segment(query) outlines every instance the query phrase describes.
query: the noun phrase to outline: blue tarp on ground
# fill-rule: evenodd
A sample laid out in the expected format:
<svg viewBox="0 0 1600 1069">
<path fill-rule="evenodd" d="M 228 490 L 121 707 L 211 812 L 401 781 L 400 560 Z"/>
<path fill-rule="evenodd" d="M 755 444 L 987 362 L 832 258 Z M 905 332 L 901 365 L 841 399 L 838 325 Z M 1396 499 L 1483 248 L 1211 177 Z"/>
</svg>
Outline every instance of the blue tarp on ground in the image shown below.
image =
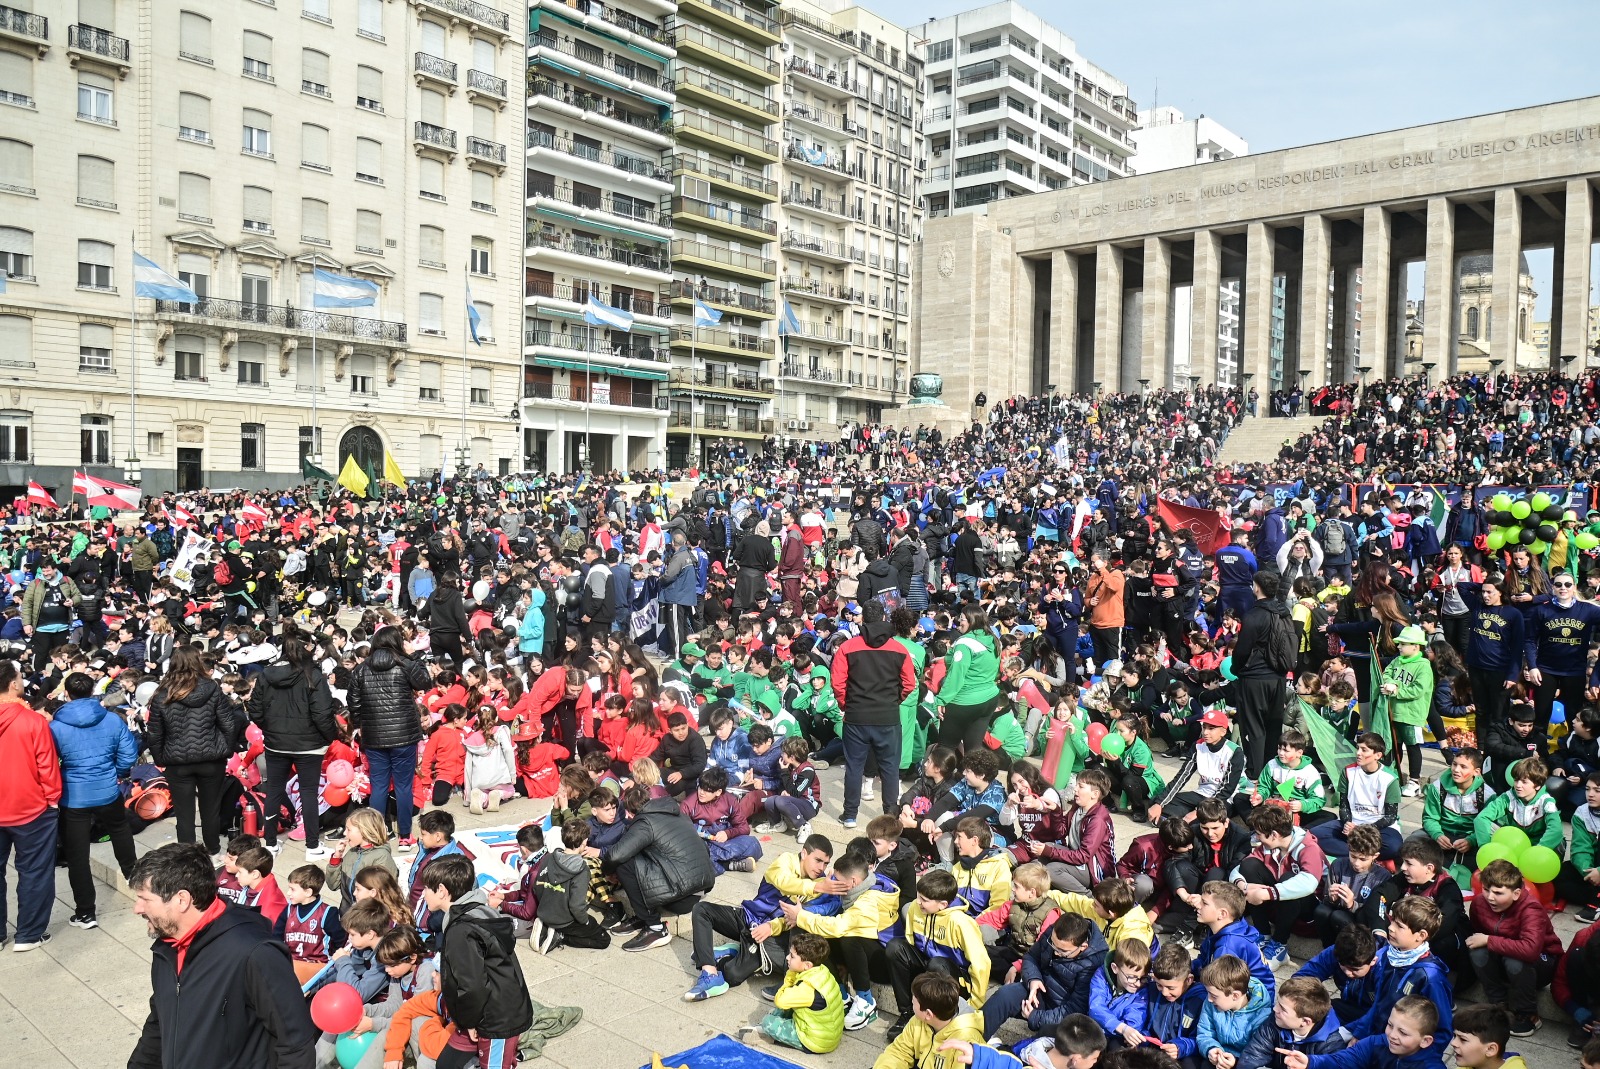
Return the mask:
<svg viewBox="0 0 1600 1069">
<path fill-rule="evenodd" d="M 670 1069 L 686 1066 L 690 1069 L 801 1069 L 794 1063 L 771 1054 L 764 1050 L 742 1044 L 724 1035 L 719 1035 L 705 1043 L 683 1052 L 662 1058 L 662 1064 Z M 640 1069 L 652 1069 L 648 1064 Z"/>
</svg>

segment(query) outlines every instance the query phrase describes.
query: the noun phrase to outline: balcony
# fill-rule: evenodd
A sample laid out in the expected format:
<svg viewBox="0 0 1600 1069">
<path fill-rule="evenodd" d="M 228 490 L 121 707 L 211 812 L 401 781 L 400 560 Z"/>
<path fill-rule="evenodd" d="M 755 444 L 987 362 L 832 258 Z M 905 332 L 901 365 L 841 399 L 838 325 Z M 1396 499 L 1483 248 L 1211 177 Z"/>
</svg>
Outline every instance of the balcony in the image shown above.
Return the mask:
<svg viewBox="0 0 1600 1069">
<path fill-rule="evenodd" d="M 673 348 L 693 352 L 711 352 L 720 354 L 769 359 L 775 354 L 774 340 L 745 333 L 709 328 L 692 328 L 674 327 L 670 337 L 670 343 Z"/>
<path fill-rule="evenodd" d="M 780 66 L 764 54 L 690 24 L 675 21 L 670 28 L 674 35 L 679 53 L 685 59 L 708 63 L 738 76 L 752 79 L 762 84 L 773 85 L 781 81 Z"/>
<path fill-rule="evenodd" d="M 466 140 L 466 155 L 471 159 L 490 164 L 497 173 L 502 173 L 506 165 L 506 145 L 469 135 Z"/>
<path fill-rule="evenodd" d="M 498 33 L 505 38 L 510 36 L 510 15 L 473 0 L 414 0 L 420 7 L 433 9 L 447 16 L 452 23 L 464 18 Z"/>
<path fill-rule="evenodd" d="M 844 197 L 829 197 L 792 188 L 783 192 L 781 200 L 785 206 L 838 218 L 861 221 L 855 210 L 848 205 Z"/>
<path fill-rule="evenodd" d="M 864 140 L 866 136 L 865 127 L 851 119 L 833 114 L 811 105 L 797 102 L 786 103 L 784 110 L 785 116 L 791 120 L 802 121 L 823 129 L 834 135 L 848 135 Z"/>
<path fill-rule="evenodd" d="M 807 60 L 792 56 L 784 65 L 786 71 L 801 78 L 833 99 L 851 99 L 861 95 L 861 84 L 842 75 L 837 69 L 825 67 Z"/>
<path fill-rule="evenodd" d="M 603 384 L 588 385 L 583 383 L 563 384 L 528 382 L 524 381 L 522 397 L 527 400 L 566 402 L 577 404 L 592 404 L 643 410 L 664 410 L 665 399 L 652 396 L 638 397 L 631 394 L 625 399 L 610 390 L 608 382 L 603 390 L 597 388 Z"/>
<path fill-rule="evenodd" d="M 715 203 L 691 197 L 679 196 L 672 199 L 673 225 L 678 226 L 686 224 L 714 231 L 737 240 L 747 240 L 753 237 L 758 241 L 770 240 L 778 232 L 776 223 L 756 213 L 737 206 Z"/>
<path fill-rule="evenodd" d="M 38 49 L 38 54 L 42 56 L 47 52 L 48 30 L 48 17 L 1 5 L 0 6 L 0 39 L 10 39 Z"/>
<path fill-rule="evenodd" d="M 700 391 L 738 395 L 754 395 L 769 397 L 776 391 L 776 381 L 772 378 L 746 373 L 733 373 L 723 370 L 676 368 L 669 373 L 668 388 L 674 391 Z"/>
<path fill-rule="evenodd" d="M 639 296 L 636 288 L 616 288 L 608 295 L 603 288 L 592 284 L 575 285 L 561 284 L 527 277 L 524 284 L 525 298 L 530 298 L 537 304 L 548 302 L 562 302 L 580 306 L 586 304 L 591 297 L 639 316 L 664 318 L 671 315 L 667 291 L 664 287 L 652 298 Z"/>
<path fill-rule="evenodd" d="M 744 316 L 760 318 L 773 318 L 776 314 L 776 300 L 756 292 L 747 292 L 733 288 L 715 286 L 705 282 L 693 283 L 683 280 L 675 280 L 669 285 L 670 298 L 676 306 L 689 308 L 694 300 L 700 300 L 715 307 Z"/>
<path fill-rule="evenodd" d="M 674 114 L 674 125 L 680 137 L 693 141 L 705 143 L 716 150 L 730 153 L 754 155 L 766 162 L 774 163 L 778 162 L 778 143 L 758 129 L 747 129 L 695 112 L 680 112 Z"/>
<path fill-rule="evenodd" d="M 657 23 L 615 6 L 603 3 L 599 0 L 539 0 L 534 6 L 555 12 L 596 32 L 635 45 L 628 35 L 635 37 L 662 47 L 658 50 L 664 55 L 671 55 L 673 39 L 671 34 Z"/>
<path fill-rule="evenodd" d="M 814 383 L 844 386 L 850 384 L 846 378 L 846 373 L 839 369 L 817 366 L 789 359 L 781 364 L 780 371 L 782 377 L 800 379 Z"/>
<path fill-rule="evenodd" d="M 529 329 L 524 331 L 524 347 L 553 349 L 582 354 L 598 360 L 637 361 L 652 363 L 667 363 L 670 354 L 665 348 L 640 343 L 641 336 L 607 330 L 611 340 L 604 340 L 596 336 L 586 337 L 581 334 L 543 329 Z M 601 332 L 594 328 L 588 334 L 597 335 Z"/>
<path fill-rule="evenodd" d="M 784 147 L 784 157 L 796 165 L 834 177 L 853 177 L 859 179 L 865 178 L 858 170 L 849 164 L 843 154 L 792 142 Z"/>
<path fill-rule="evenodd" d="M 421 51 L 414 53 L 414 76 L 419 85 L 431 82 L 446 88 L 449 93 L 454 93 L 457 82 L 457 64 Z"/>
<path fill-rule="evenodd" d="M 779 113 L 779 106 L 776 100 L 697 68 L 680 66 L 676 73 L 675 92 L 686 102 L 732 111 L 748 122 L 761 127 L 774 122 Z"/>
<path fill-rule="evenodd" d="M 497 107 L 502 107 L 508 101 L 506 80 L 488 73 L 468 69 L 466 88 L 469 99 L 483 98 L 495 103 Z"/>
<path fill-rule="evenodd" d="M 774 433 L 776 422 L 773 418 L 741 413 L 714 415 L 700 413 L 673 411 L 668 416 L 668 429 L 695 429 L 714 434 L 739 437 L 762 437 Z"/>
<path fill-rule="evenodd" d="M 861 249 L 838 242 L 816 237 L 792 230 L 785 230 L 781 238 L 781 246 L 786 250 L 813 258 L 833 261 L 839 263 L 854 262 L 861 263 L 865 262 L 865 253 Z"/>
<path fill-rule="evenodd" d="M 666 166 L 645 158 L 614 150 L 607 151 L 585 142 L 578 142 L 571 138 L 552 135 L 537 131 L 528 131 L 526 147 L 537 155 L 537 150 L 548 150 L 613 170 L 668 185 L 672 173 Z"/>
<path fill-rule="evenodd" d="M 843 328 L 830 323 L 819 323 L 802 319 L 799 323 L 800 329 L 792 336 L 803 337 L 832 346 L 864 346 L 866 337 L 862 331 Z"/>
<path fill-rule="evenodd" d="M 672 159 L 671 176 L 688 174 L 703 178 L 720 190 L 771 202 L 778 199 L 778 183 L 755 171 L 688 154 L 679 154 Z"/>
<path fill-rule="evenodd" d="M 776 273 L 777 265 L 775 260 L 765 256 L 684 239 L 675 239 L 670 244 L 670 255 L 675 269 L 681 263 L 685 271 L 703 270 L 715 275 L 739 275 L 758 282 L 771 281 Z"/>
<path fill-rule="evenodd" d="M 785 276 L 780 279 L 780 287 L 784 292 L 815 300 L 839 304 L 862 304 L 866 296 L 861 290 L 829 284 L 816 279 L 799 276 Z"/>
<path fill-rule="evenodd" d="M 414 124 L 413 142 L 418 153 L 431 152 L 444 156 L 448 159 L 454 159 L 457 140 L 456 131 L 417 120 Z"/>
<path fill-rule="evenodd" d="M 288 306 L 266 305 L 202 297 L 198 303 L 157 300 L 156 305 L 157 316 L 183 322 L 205 322 L 235 326 L 245 329 L 306 336 L 314 329 L 317 334 L 348 338 L 378 345 L 403 346 L 407 341 L 407 323 L 397 321 L 389 321 L 303 310 Z"/>
<path fill-rule="evenodd" d="M 536 211 L 545 207 L 541 202 L 571 206 L 575 211 L 567 211 L 557 208 L 548 208 L 553 214 L 582 223 L 589 221 L 594 214 L 599 213 L 651 227 L 669 229 L 671 224 L 658 209 L 615 193 L 608 198 L 605 194 L 575 193 L 572 184 L 567 182 L 544 182 L 537 185 L 529 181 L 528 196 Z M 659 240 L 666 235 L 658 235 L 645 231 L 636 231 L 644 237 Z"/>
<path fill-rule="evenodd" d="M 130 49 L 128 40 L 117 36 L 108 31 L 87 25 L 76 24 L 68 27 L 67 46 L 69 62 L 75 67 L 84 59 L 115 68 L 120 77 L 126 75 L 131 68 L 129 57 Z"/>
<path fill-rule="evenodd" d="M 724 31 L 743 35 L 767 46 L 775 46 L 781 42 L 781 31 L 776 20 L 750 7 L 727 0 L 683 0 L 679 7 L 683 14 L 711 24 Z"/>
<path fill-rule="evenodd" d="M 585 121 L 600 118 L 621 124 L 637 132 L 650 135 L 657 139 L 662 147 L 670 146 L 670 140 L 659 116 L 635 111 L 608 97 L 582 90 L 573 90 L 540 75 L 535 61 L 530 61 L 527 89 L 530 107 L 546 103 L 559 105 L 556 110 Z"/>
<path fill-rule="evenodd" d="M 589 42 L 569 37 L 559 38 L 547 27 L 529 39 L 529 48 L 562 54 L 600 73 L 603 77 L 592 76 L 586 71 L 577 72 L 611 88 L 623 89 L 656 105 L 671 103 L 673 83 L 660 71 L 607 51 Z M 634 84 L 621 86 L 614 84 L 617 77 Z M 539 63 L 539 56 L 531 56 L 530 63 Z"/>
<path fill-rule="evenodd" d="M 533 256 L 545 251 L 553 252 L 582 260 L 599 260 L 615 265 L 666 274 L 669 270 L 669 259 L 661 252 L 628 247 L 630 242 L 614 243 L 588 238 L 582 238 L 550 230 L 529 231 L 526 241 L 526 253 Z"/>
</svg>

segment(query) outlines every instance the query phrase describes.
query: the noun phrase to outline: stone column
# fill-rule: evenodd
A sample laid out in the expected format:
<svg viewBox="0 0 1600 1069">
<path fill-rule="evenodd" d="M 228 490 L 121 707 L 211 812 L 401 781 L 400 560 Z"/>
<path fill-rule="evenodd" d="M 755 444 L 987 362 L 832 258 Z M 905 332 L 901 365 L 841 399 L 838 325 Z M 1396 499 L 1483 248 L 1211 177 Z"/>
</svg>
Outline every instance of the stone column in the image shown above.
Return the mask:
<svg viewBox="0 0 1600 1069">
<path fill-rule="evenodd" d="M 1324 215 L 1312 215 L 1305 218 L 1299 293 L 1298 369 L 1310 371 L 1306 383 L 1307 389 L 1316 389 L 1326 383 L 1330 263 L 1330 223 Z"/>
<path fill-rule="evenodd" d="M 1455 294 L 1455 257 L 1454 208 L 1446 197 L 1433 197 L 1428 200 L 1426 220 L 1424 305 L 1422 346 L 1423 361 L 1436 363 L 1432 377 L 1434 381 L 1454 375 L 1456 369 Z"/>
<path fill-rule="evenodd" d="M 1552 367 L 1561 367 L 1559 356 L 1575 355 L 1578 359 L 1569 366 L 1575 373 L 1587 366 L 1588 312 L 1593 232 L 1593 207 L 1591 187 L 1587 178 L 1576 178 L 1567 182 L 1564 242 L 1560 291 L 1561 319 L 1559 340 L 1552 336 Z"/>
<path fill-rule="evenodd" d="M 1121 251 L 1108 243 L 1102 243 L 1096 249 L 1096 309 L 1093 366 L 1093 379 L 1108 393 L 1122 390 L 1120 370 L 1124 264 Z"/>
<path fill-rule="evenodd" d="M 1516 374 L 1517 336 L 1520 285 L 1521 233 L 1521 200 L 1517 189 L 1502 188 L 1497 190 L 1495 196 L 1492 258 L 1493 272 L 1491 304 L 1492 319 L 1489 346 L 1491 357 L 1505 360 L 1500 370 L 1509 374 Z"/>
<path fill-rule="evenodd" d="M 1210 230 L 1197 232 L 1194 237 L 1193 291 L 1191 308 L 1190 371 L 1192 375 L 1198 375 L 1202 386 L 1214 385 L 1216 381 L 1218 334 L 1218 310 L 1220 278 L 1220 244 L 1216 234 Z"/>
<path fill-rule="evenodd" d="M 1361 319 L 1359 327 L 1360 363 L 1372 368 L 1372 377 L 1378 379 L 1392 375 L 1390 331 L 1391 220 L 1382 206 L 1369 206 L 1365 211 L 1363 222 L 1361 281 Z"/>
<path fill-rule="evenodd" d="M 1253 387 L 1261 394 L 1259 411 L 1264 414 L 1270 411 L 1268 397 L 1271 391 L 1270 381 L 1272 296 L 1273 274 L 1273 236 L 1266 223 L 1253 221 L 1247 227 L 1247 260 L 1242 281 L 1242 334 L 1240 356 L 1241 383 L 1246 393 Z"/>
<path fill-rule="evenodd" d="M 1142 346 L 1140 378 L 1148 380 L 1151 388 L 1160 389 L 1171 385 L 1171 376 L 1169 346 L 1171 290 L 1171 246 L 1159 237 L 1152 236 L 1145 239 L 1144 254 L 1142 309 L 1143 317 Z"/>
<path fill-rule="evenodd" d="M 1052 279 L 1049 364 L 1051 380 L 1063 394 L 1071 394 L 1079 391 L 1081 384 L 1077 383 L 1078 285 L 1078 259 L 1062 249 L 1052 253 L 1051 275 Z"/>
</svg>

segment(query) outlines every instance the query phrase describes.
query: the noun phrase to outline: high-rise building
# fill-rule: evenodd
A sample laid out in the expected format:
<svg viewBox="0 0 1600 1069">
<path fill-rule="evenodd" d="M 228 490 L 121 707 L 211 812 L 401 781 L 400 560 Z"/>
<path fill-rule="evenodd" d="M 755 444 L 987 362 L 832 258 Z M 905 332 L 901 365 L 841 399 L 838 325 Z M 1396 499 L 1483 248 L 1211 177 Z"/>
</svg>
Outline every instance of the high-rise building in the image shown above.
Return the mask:
<svg viewBox="0 0 1600 1069">
<path fill-rule="evenodd" d="M 0 356 L 6 396 L 0 418 L 0 493 L 34 480 L 68 488 L 74 469 L 111 478 L 140 478 L 149 489 L 296 483 L 307 456 L 334 470 L 351 456 L 379 473 L 387 450 L 409 477 L 463 463 L 504 471 L 517 453 L 512 415 L 517 377 L 514 252 L 522 243 L 515 176 L 506 176 L 506 145 L 520 126 L 521 8 L 505 0 L 384 0 L 142 4 L 127 0 L 77 0 L 74 19 L 10 10 L 0 22 L 0 259 L 7 287 L 0 299 Z M 312 312 L 312 271 L 318 268 L 377 285 L 373 306 Z M 192 287 L 197 303 L 134 298 L 135 251 Z M 470 338 L 468 290 L 478 312 L 477 343 Z"/>
<path fill-rule="evenodd" d="M 879 420 L 884 407 L 906 399 L 911 287 L 910 249 L 921 233 L 920 183 L 927 163 L 921 126 L 922 100 L 919 43 L 906 31 L 863 8 L 820 0 L 790 0 L 781 10 L 785 67 L 779 294 L 785 308 L 775 412 L 780 435 L 833 436 L 842 422 Z"/>
<path fill-rule="evenodd" d="M 678 100 L 670 67 L 676 52 L 668 24 L 675 5 L 654 0 L 605 4 L 593 0 L 534 0 L 527 13 L 526 222 L 523 331 L 522 446 L 525 468 L 546 471 L 653 469 L 664 464 L 665 403 L 672 324 L 670 273 L 673 108 Z"/>
<path fill-rule="evenodd" d="M 1138 111 L 1125 83 L 1082 58 L 1071 38 L 1013 0 L 1004 1 L 928 22 L 917 31 L 925 40 L 927 88 L 926 132 L 932 156 L 923 194 L 929 215 L 937 217 L 1004 198 L 1127 175 Z"/>
<path fill-rule="evenodd" d="M 1160 106 L 1141 110 L 1138 114 L 1138 125 L 1133 134 L 1135 150 L 1131 160 L 1132 172 L 1141 174 L 1227 159 L 1248 154 L 1248 145 L 1245 140 L 1204 114 L 1192 120 L 1186 119 L 1180 109 L 1170 106 Z"/>
</svg>

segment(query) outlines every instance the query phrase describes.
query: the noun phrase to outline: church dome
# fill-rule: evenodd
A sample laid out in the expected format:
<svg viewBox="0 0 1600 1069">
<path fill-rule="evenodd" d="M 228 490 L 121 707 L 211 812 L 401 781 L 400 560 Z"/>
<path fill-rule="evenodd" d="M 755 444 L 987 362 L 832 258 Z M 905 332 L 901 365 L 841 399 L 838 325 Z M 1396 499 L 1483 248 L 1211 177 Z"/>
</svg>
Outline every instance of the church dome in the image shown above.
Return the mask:
<svg viewBox="0 0 1600 1069">
<path fill-rule="evenodd" d="M 1493 257 L 1491 253 L 1479 253 L 1463 257 L 1460 261 L 1459 268 L 1459 275 L 1493 274 Z M 1526 276 L 1531 275 L 1531 270 L 1525 254 L 1519 253 L 1519 274 Z"/>
</svg>

